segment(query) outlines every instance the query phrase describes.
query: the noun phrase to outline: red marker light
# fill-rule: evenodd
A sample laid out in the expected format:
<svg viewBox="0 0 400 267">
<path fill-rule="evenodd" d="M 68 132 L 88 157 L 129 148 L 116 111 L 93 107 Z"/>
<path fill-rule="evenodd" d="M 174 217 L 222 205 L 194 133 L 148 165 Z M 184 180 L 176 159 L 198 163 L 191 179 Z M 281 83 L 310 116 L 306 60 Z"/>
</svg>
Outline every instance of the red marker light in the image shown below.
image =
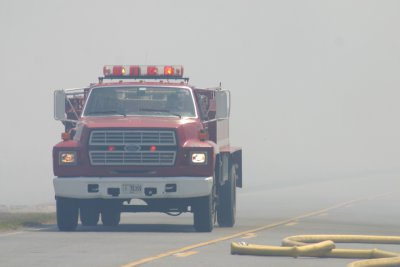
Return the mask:
<svg viewBox="0 0 400 267">
<path fill-rule="evenodd" d="M 108 151 L 115 151 L 115 146 L 108 146 Z"/>
<path fill-rule="evenodd" d="M 66 141 L 71 140 L 71 137 L 69 133 L 65 132 L 64 131 L 61 135 L 63 141 Z"/>
<path fill-rule="evenodd" d="M 199 131 L 199 137 L 200 141 L 204 141 L 209 140 L 209 134 L 206 130 L 202 129 Z"/>
<path fill-rule="evenodd" d="M 157 150 L 156 145 L 155 147 L 154 145 L 150 147 L 150 151 L 154 152 L 155 151 Z"/>
</svg>

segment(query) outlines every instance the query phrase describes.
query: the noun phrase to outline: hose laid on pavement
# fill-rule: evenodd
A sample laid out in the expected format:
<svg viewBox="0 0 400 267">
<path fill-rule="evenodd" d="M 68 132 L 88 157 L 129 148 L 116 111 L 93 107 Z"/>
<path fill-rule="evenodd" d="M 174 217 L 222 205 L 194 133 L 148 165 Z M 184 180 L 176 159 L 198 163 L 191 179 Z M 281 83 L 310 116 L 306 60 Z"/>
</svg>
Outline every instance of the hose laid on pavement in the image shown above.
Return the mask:
<svg viewBox="0 0 400 267">
<path fill-rule="evenodd" d="M 378 244 L 400 244 L 400 236 L 381 236 L 359 235 L 298 235 L 285 238 L 282 242 L 282 246 L 271 246 L 250 244 L 243 242 L 231 242 L 231 254 L 268 256 L 317 257 L 348 258 L 370 259 L 352 262 L 346 267 L 373 267 L 400 266 L 400 254 L 377 249 L 335 249 L 335 243 L 355 243 Z"/>
</svg>

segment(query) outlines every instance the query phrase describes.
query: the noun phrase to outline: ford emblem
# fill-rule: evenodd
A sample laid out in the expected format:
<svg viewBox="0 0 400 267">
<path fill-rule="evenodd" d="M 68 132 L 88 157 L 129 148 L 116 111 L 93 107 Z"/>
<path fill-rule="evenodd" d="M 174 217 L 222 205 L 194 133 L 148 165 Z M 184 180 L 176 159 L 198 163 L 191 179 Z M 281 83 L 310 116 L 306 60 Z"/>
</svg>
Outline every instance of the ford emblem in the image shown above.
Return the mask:
<svg viewBox="0 0 400 267">
<path fill-rule="evenodd" d="M 142 148 L 138 145 L 132 144 L 128 145 L 125 146 L 125 151 L 136 152 L 134 151 L 138 151 Z"/>
</svg>

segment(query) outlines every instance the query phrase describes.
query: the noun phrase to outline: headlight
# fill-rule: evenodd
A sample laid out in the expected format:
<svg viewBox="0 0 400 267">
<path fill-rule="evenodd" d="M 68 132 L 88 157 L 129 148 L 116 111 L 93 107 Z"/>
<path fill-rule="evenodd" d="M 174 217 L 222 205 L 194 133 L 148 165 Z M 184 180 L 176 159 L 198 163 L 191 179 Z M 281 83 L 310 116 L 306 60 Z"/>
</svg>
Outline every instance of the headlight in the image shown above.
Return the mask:
<svg viewBox="0 0 400 267">
<path fill-rule="evenodd" d="M 191 155 L 191 162 L 194 164 L 207 164 L 207 152 L 192 152 Z"/>
<path fill-rule="evenodd" d="M 76 165 L 77 163 L 77 155 L 76 151 L 60 151 L 59 154 L 59 164 L 62 165 Z"/>
</svg>

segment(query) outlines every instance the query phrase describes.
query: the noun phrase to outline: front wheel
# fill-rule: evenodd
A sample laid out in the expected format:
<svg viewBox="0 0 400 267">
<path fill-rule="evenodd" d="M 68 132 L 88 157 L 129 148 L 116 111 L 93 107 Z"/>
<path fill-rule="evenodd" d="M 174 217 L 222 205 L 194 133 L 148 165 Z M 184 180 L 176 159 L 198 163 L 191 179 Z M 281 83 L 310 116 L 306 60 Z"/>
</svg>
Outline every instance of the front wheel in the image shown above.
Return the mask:
<svg viewBox="0 0 400 267">
<path fill-rule="evenodd" d="M 78 220 L 79 208 L 78 209 L 77 201 L 73 199 L 63 198 L 57 198 L 56 202 L 57 224 L 58 227 L 60 231 L 72 231 L 76 230 L 78 224 Z"/>
<path fill-rule="evenodd" d="M 220 187 L 220 196 L 218 205 L 217 210 L 217 219 L 219 226 L 224 227 L 233 227 L 235 223 L 236 211 L 236 191 L 237 169 L 237 165 L 233 164 L 231 168 L 228 181 L 226 181 L 224 185 Z"/>
<path fill-rule="evenodd" d="M 83 226 L 96 226 L 99 220 L 100 212 L 99 213 L 98 203 L 94 200 L 83 200 L 80 206 L 80 219 L 82 223 Z"/>
<path fill-rule="evenodd" d="M 120 223 L 121 207 L 120 208 L 121 204 L 119 203 L 106 203 L 103 207 L 101 213 L 101 219 L 104 226 L 116 226 Z"/>
<path fill-rule="evenodd" d="M 211 194 L 211 195 L 197 199 L 195 204 L 194 207 L 194 227 L 197 232 L 210 232 L 213 230 L 215 218 L 215 203 L 213 194 Z"/>
</svg>

